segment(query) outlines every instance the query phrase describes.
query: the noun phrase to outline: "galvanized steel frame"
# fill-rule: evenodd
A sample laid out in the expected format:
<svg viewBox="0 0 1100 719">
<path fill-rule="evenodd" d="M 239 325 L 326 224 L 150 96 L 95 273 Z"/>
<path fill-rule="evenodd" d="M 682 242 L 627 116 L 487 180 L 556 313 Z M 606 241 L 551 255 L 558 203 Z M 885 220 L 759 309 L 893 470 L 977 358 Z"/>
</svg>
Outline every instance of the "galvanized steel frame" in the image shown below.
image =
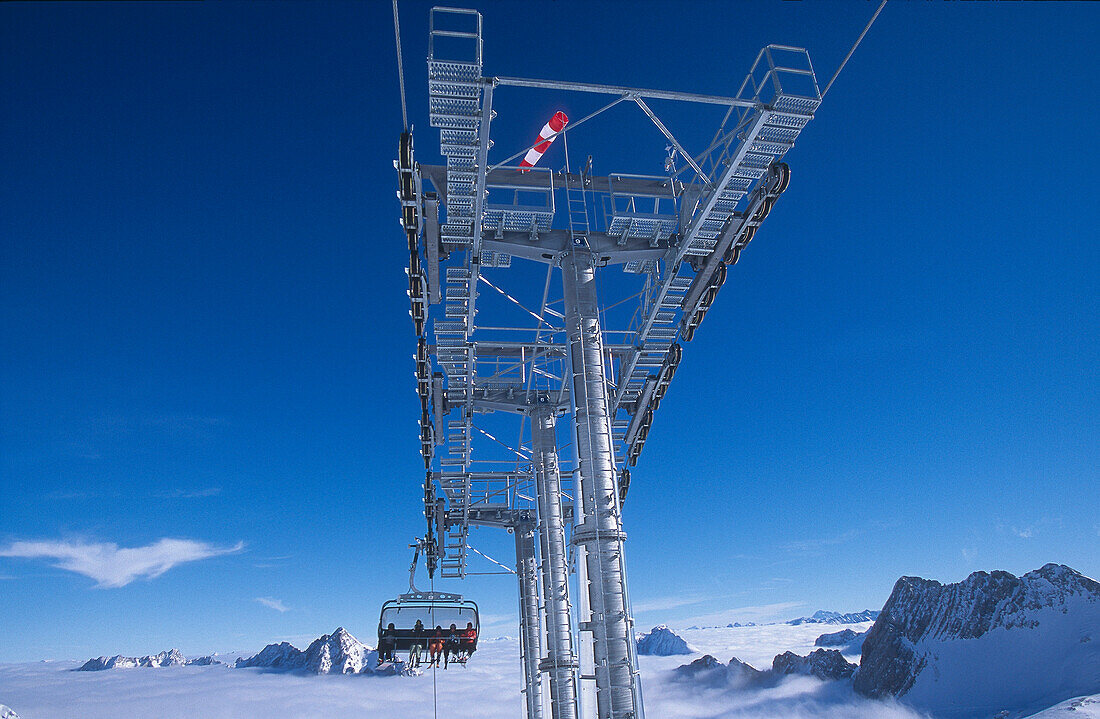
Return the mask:
<svg viewBox="0 0 1100 719">
<path fill-rule="evenodd" d="M 421 405 L 421 448 L 428 474 L 424 507 L 434 541 L 428 561 L 446 576 L 466 577 L 469 528 L 480 524 L 515 531 L 528 717 L 542 717 L 546 695 L 554 719 L 586 716 L 586 683 L 594 682 L 599 719 L 643 719 L 623 554 L 622 501 L 654 416 L 682 357 L 681 341 L 690 341 L 726 276 L 786 186 L 790 174 L 781 161 L 819 105 L 821 94 L 806 50 L 776 45 L 762 48 L 735 97 L 585 83 L 483 76 L 482 16 L 474 10 L 434 7 L 430 13 L 428 71 L 430 124 L 439 129 L 444 165 L 419 165 L 413 160 L 411 136 L 404 137 L 398 162 L 402 219 L 410 243 L 409 294 L 418 337 L 417 374 Z M 577 173 L 567 166 L 524 172 L 507 165 L 529 148 L 491 165 L 489 159 L 495 90 L 510 87 L 612 95 L 616 99 L 567 126 L 561 134 L 571 133 L 624 101 L 637 105 L 675 149 L 665 176 L 593 175 L 587 165 Z M 655 99 L 728 108 L 707 149 L 693 156 L 646 101 Z M 506 283 L 491 281 L 482 271 L 511 268 L 513 258 L 548 266 L 540 306 L 519 300 Z M 529 327 L 478 321 L 478 297 L 484 285 L 535 322 Z M 639 276 L 640 290 L 615 302 L 596 297 L 591 279 L 609 265 Z M 492 188 L 549 192 L 546 207 L 485 201 Z M 520 427 L 516 441 L 480 425 L 480 415 L 514 414 Z M 553 429 L 558 415 L 573 412 L 573 441 L 559 446 Z M 676 208 L 670 213 L 637 211 L 634 198 L 663 198 Z M 628 323 L 608 327 L 601 319 L 610 308 L 623 305 L 634 310 Z M 453 40 L 473 44 L 466 56 L 444 56 L 438 47 Z M 564 579 L 572 566 L 583 594 L 574 608 Z M 565 192 L 567 223 L 553 227 L 560 192 Z M 605 206 L 604 229 L 593 228 L 588 207 Z M 543 691 L 541 674 L 551 676 L 550 692 Z M 537 544 L 542 577 L 533 570 Z M 627 197 L 626 211 L 615 204 L 616 197 Z M 568 459 L 557 455 L 572 444 Z"/>
</svg>

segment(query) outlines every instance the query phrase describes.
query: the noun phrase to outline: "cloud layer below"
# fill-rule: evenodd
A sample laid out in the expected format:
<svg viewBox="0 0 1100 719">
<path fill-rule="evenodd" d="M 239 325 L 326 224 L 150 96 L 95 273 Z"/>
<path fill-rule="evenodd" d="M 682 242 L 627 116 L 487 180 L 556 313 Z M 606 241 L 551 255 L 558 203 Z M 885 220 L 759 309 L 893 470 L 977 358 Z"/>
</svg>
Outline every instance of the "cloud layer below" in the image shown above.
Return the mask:
<svg viewBox="0 0 1100 719">
<path fill-rule="evenodd" d="M 221 547 L 200 541 L 185 539 L 164 538 L 145 546 L 126 548 L 113 543 L 97 543 L 81 541 L 17 541 L 0 550 L 0 557 L 52 560 L 53 566 L 86 576 L 96 581 L 98 588 L 122 588 L 137 579 L 150 579 L 158 577 L 177 565 L 238 552 L 244 547 L 243 542 L 229 547 Z"/>
</svg>

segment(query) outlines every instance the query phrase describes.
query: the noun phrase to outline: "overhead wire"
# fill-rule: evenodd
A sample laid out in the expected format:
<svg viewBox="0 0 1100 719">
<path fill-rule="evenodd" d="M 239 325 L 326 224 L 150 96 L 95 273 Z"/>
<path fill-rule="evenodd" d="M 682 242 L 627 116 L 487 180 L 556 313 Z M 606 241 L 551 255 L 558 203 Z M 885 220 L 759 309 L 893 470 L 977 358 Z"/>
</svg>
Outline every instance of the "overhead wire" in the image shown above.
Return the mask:
<svg viewBox="0 0 1100 719">
<path fill-rule="evenodd" d="M 866 35 L 886 4 L 887 0 L 883 0 L 853 45 L 821 94 L 822 101 L 825 96 L 863 39 Z"/>
<path fill-rule="evenodd" d="M 394 23 L 397 66 L 400 94 L 403 123 L 404 130 L 408 131 L 409 125 L 408 125 L 406 100 L 401 43 L 398 10 L 398 0 L 393 0 L 393 19 Z"/>
</svg>

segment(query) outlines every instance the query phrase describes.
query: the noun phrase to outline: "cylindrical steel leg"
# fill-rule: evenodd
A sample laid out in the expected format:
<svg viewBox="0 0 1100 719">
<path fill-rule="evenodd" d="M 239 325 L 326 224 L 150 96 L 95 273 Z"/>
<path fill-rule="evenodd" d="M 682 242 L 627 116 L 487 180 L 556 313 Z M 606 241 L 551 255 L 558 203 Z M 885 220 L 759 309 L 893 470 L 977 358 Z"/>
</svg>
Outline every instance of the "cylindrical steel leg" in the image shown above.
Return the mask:
<svg viewBox="0 0 1100 719">
<path fill-rule="evenodd" d="M 620 508 L 615 481 L 615 466 L 595 281 L 594 259 L 588 251 L 578 250 L 562 259 L 567 338 L 570 344 L 578 456 L 581 479 L 580 497 L 583 507 L 584 521 L 574 529 L 573 542 L 586 548 L 586 561 L 597 691 L 597 708 L 600 719 L 641 719 L 641 708 L 635 700 L 640 693 L 634 668 L 634 643 L 632 624 L 627 607 Z"/>
<path fill-rule="evenodd" d="M 516 564 L 520 601 L 520 629 L 521 649 L 524 672 L 527 719 L 543 719 L 542 691 L 542 683 L 539 666 L 542 653 L 541 630 L 539 608 L 538 564 L 536 550 L 536 526 L 533 521 L 518 523 L 514 528 L 516 547 Z"/>
<path fill-rule="evenodd" d="M 547 655 L 541 667 L 549 674 L 553 719 L 577 719 L 576 658 L 573 649 L 572 622 L 568 592 L 568 562 L 555 430 L 556 416 L 554 408 L 547 406 L 535 406 L 530 415 L 532 430 L 532 458 L 536 481 L 542 555 L 541 559 L 547 642 Z"/>
</svg>

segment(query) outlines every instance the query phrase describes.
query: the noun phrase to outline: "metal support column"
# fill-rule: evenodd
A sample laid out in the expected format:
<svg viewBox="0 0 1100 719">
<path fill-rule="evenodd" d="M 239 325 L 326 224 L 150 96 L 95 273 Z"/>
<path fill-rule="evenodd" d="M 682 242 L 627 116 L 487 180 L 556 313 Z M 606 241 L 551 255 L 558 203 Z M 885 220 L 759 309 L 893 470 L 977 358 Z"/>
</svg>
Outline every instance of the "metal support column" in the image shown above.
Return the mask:
<svg viewBox="0 0 1100 719">
<path fill-rule="evenodd" d="M 584 521 L 574 529 L 573 543 L 584 547 L 591 615 L 584 629 L 592 632 L 597 692 L 598 719 L 642 719 L 632 623 L 628 610 L 623 559 L 623 534 L 616 482 L 610 418 L 596 290 L 594 257 L 586 248 L 576 247 L 561 259 L 566 327 L 570 350 L 581 487 L 574 489 L 582 504 Z"/>
<path fill-rule="evenodd" d="M 550 677 L 551 711 L 552 719 L 577 719 L 576 659 L 573 649 L 573 637 L 568 588 L 568 564 L 556 436 L 556 410 L 549 404 L 535 405 L 530 413 L 533 463 L 537 487 L 547 648 L 547 656 L 539 665 Z"/>
<path fill-rule="evenodd" d="M 520 601 L 520 629 L 521 651 L 524 673 L 527 719 L 543 719 L 542 679 L 539 670 L 539 664 L 542 652 L 538 575 L 538 561 L 536 547 L 536 525 L 534 521 L 516 523 L 514 528 L 516 551 L 516 564 Z"/>
</svg>

